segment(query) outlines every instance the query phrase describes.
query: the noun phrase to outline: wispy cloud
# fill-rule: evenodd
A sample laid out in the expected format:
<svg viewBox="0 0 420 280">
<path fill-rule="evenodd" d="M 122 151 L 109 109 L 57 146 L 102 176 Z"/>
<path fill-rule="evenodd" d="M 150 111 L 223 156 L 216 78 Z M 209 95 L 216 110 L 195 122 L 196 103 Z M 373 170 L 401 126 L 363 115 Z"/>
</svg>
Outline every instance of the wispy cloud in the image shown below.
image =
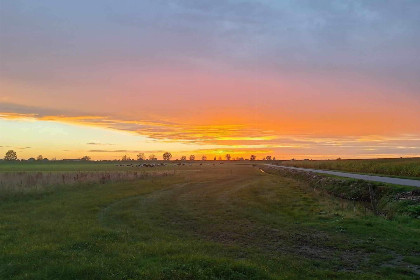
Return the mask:
<svg viewBox="0 0 420 280">
<path fill-rule="evenodd" d="M 114 150 L 100 149 L 93 149 L 88 151 L 88 152 L 95 153 L 123 153 L 136 154 L 142 151 L 136 150 L 118 149 Z M 163 153 L 166 151 L 162 150 L 148 150 L 147 152 L 148 154 L 159 153 Z"/>
<path fill-rule="evenodd" d="M 240 124 L 222 125 L 190 125 L 171 122 L 164 122 L 145 120 L 131 120 L 114 118 L 109 116 L 95 115 L 91 115 L 70 113 L 52 114 L 54 110 L 21 106 L 14 104 L 6 104 L 0 103 L 0 118 L 9 119 L 34 119 L 42 121 L 54 121 L 99 127 L 135 133 L 146 136 L 152 139 L 163 141 L 177 141 L 185 143 L 224 144 L 230 145 L 234 142 L 238 143 L 242 141 L 247 141 L 256 142 L 275 139 L 276 137 L 272 131 L 263 130 Z M 113 145 L 97 142 L 89 142 L 88 145 Z"/>
<path fill-rule="evenodd" d="M 93 142 L 89 142 L 85 144 L 90 145 L 102 145 L 106 146 L 111 145 L 116 145 L 112 143 L 107 143 Z"/>
<path fill-rule="evenodd" d="M 33 147 L 27 146 L 20 147 L 8 146 L 0 146 L 0 148 L 11 148 L 21 150 L 31 149 Z"/>
<path fill-rule="evenodd" d="M 117 150 L 113 150 L 97 149 L 92 149 L 94 150 L 89 150 L 89 152 L 96 153 L 136 153 L 139 151 L 129 150 L 121 149 Z"/>
<path fill-rule="evenodd" d="M 15 120 L 32 120 L 61 122 L 123 131 L 146 136 L 152 141 L 191 144 L 207 146 L 201 150 L 195 150 L 185 151 L 185 153 L 212 154 L 229 153 L 237 155 L 254 153 L 259 155 L 264 154 L 291 154 L 304 156 L 311 155 L 315 156 L 320 155 L 324 157 L 339 155 L 358 155 L 368 157 L 383 155 L 420 155 L 420 135 L 414 134 L 384 135 L 349 135 L 293 134 L 283 135 L 280 130 L 262 128 L 257 125 L 245 124 L 199 125 L 182 124 L 174 122 L 128 119 L 99 115 L 78 114 L 70 112 L 62 112 L 58 114 L 52 110 L 15 105 L 3 106 L 0 102 L 0 118 Z M 137 153 L 139 150 L 127 149 L 92 149 L 87 152 L 95 153 Z M 90 146 L 112 146 L 112 143 L 105 143 L 95 140 L 85 143 Z M 146 152 L 160 153 L 164 151 L 158 150 Z"/>
</svg>

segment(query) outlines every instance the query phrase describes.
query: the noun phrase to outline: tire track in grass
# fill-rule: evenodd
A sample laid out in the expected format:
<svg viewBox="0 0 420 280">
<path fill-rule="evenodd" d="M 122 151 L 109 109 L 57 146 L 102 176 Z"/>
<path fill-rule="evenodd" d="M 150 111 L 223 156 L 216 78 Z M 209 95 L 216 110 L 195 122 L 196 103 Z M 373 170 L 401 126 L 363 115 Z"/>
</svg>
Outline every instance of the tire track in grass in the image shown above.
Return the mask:
<svg viewBox="0 0 420 280">
<path fill-rule="evenodd" d="M 286 188 L 281 194 L 289 197 L 300 203 L 301 190 L 295 187 L 297 182 L 289 179 L 281 185 L 272 180 L 272 176 L 260 173 L 258 176 L 252 175 L 231 178 L 227 176 L 223 178 L 179 184 L 147 194 L 129 198 L 119 201 L 110 206 L 103 212 L 103 216 L 109 215 L 107 224 L 119 230 L 131 231 L 134 235 L 141 230 L 146 231 L 152 229 L 164 233 L 170 238 L 175 237 L 201 239 L 231 246 L 239 246 L 245 248 L 258 250 L 272 256 L 286 254 L 312 259 L 328 260 L 346 264 L 348 269 L 353 270 L 359 265 L 358 261 L 348 261 L 356 258 L 363 252 L 342 252 L 325 244 L 330 240 L 330 236 L 326 233 L 308 229 L 303 230 L 300 226 L 294 225 L 283 228 L 269 221 L 278 219 L 276 212 L 264 214 L 265 220 L 255 215 L 263 213 L 254 207 L 264 203 L 264 197 L 241 197 L 241 192 L 246 192 L 250 189 L 264 190 L 269 194 L 274 192 L 280 188 Z M 279 217 L 289 219 L 290 214 L 286 211 Z M 112 211 L 119 212 L 117 216 L 113 216 Z M 276 194 L 270 199 L 277 199 Z M 283 207 L 289 208 L 288 204 Z"/>
</svg>

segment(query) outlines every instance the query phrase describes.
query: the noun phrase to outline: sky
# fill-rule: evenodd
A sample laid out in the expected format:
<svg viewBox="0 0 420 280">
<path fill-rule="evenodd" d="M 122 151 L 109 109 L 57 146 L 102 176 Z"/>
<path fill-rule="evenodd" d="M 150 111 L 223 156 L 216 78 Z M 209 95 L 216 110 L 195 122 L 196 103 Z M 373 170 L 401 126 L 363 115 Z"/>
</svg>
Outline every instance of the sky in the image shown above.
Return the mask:
<svg viewBox="0 0 420 280">
<path fill-rule="evenodd" d="M 0 156 L 10 149 L 16 150 L 19 158 L 35 157 L 40 154 L 50 158 L 78 158 L 87 155 L 95 159 L 117 159 L 126 154 L 134 158 L 137 153 L 155 154 L 159 159 L 164 151 L 170 151 L 174 157 L 193 154 L 210 158 L 230 153 L 234 157 L 248 157 L 254 153 L 259 159 L 269 154 L 279 159 L 303 159 L 402 157 L 420 156 L 420 1 L 313 1 L 309 0 L 293 1 L 266 0 L 242 1 L 194 0 L 112 1 L 48 1 L 0 0 Z"/>
</svg>

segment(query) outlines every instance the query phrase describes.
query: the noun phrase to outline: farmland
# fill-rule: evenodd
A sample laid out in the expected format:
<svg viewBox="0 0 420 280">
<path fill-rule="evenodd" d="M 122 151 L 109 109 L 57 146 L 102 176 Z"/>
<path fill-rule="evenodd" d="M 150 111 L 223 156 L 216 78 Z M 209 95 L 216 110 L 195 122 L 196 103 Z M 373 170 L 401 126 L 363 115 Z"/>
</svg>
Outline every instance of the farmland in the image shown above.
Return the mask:
<svg viewBox="0 0 420 280">
<path fill-rule="evenodd" d="M 126 168 L 130 165 L 134 167 L 142 163 L 138 162 L 126 162 L 128 163 L 120 162 L 93 162 L 87 161 L 85 162 L 81 161 L 77 162 L 57 161 L 49 161 L 21 162 L 17 161 L 15 162 L 0 162 L 0 172 L 19 172 L 42 171 L 48 172 L 65 171 L 65 172 L 72 171 L 122 171 L 133 170 Z"/>
<path fill-rule="evenodd" d="M 173 165 L 158 167 L 152 171 L 165 171 L 165 174 L 98 183 L 91 182 L 63 185 L 46 189 L 38 188 L 32 193 L 5 197 L 0 205 L 0 279 L 279 279 L 330 278 L 355 279 L 413 279 L 420 271 L 419 243 L 420 237 L 420 220 L 406 215 L 398 215 L 390 219 L 378 216 L 361 204 L 354 204 L 320 191 L 314 191 L 307 182 L 289 177 L 262 172 L 256 165 L 231 163 L 200 165 L 196 163 L 183 166 Z M 87 166 L 95 172 L 124 172 L 121 166 L 83 163 L 82 167 L 75 164 L 71 167 L 74 173 Z M 70 165 L 57 166 L 55 172 L 69 171 Z M 31 170 L 45 170 L 48 164 Z"/>
<path fill-rule="evenodd" d="M 377 174 L 390 176 L 394 176 L 416 178 L 420 178 L 420 158 L 395 158 L 391 159 L 365 159 L 361 160 L 357 159 L 339 160 L 305 160 L 283 161 L 280 163 L 283 165 L 297 167 L 310 168 L 328 170 L 336 170 L 359 173 Z"/>
</svg>

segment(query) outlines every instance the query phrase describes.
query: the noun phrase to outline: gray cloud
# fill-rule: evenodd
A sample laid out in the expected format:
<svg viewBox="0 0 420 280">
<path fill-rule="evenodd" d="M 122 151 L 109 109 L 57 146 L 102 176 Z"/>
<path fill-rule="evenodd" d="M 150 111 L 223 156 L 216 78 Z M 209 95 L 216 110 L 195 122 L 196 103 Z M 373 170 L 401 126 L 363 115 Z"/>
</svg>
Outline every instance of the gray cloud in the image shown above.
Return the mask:
<svg viewBox="0 0 420 280">
<path fill-rule="evenodd" d="M 17 104 L 16 103 L 2 102 L 0 100 L 0 113 L 7 113 L 24 114 L 28 114 L 33 115 L 38 117 L 49 116 L 53 116 L 51 115 L 58 116 L 62 115 L 73 116 L 78 116 L 83 114 L 83 113 L 76 110 L 69 111 L 65 111 L 56 109 L 49 108 L 36 106 L 32 106 Z"/>
<path fill-rule="evenodd" d="M 416 73 L 420 73 L 420 2 L 413 0 L 390 1 L 232 1 L 127 1 L 116 3 L 112 1 L 41 1 L 26 2 L 14 1 L 3 1 L 0 17 L 1 28 L 0 32 L 2 63 L 0 70 L 5 78 L 55 82 L 73 82 L 79 84 L 94 82 L 100 66 L 102 80 L 112 78 L 113 67 L 104 70 L 104 65 L 118 65 L 118 68 L 146 70 L 151 67 L 214 68 L 218 70 L 239 68 L 262 71 L 274 70 L 281 74 L 288 73 L 315 73 L 319 75 L 335 74 L 367 76 L 393 87 L 420 90 L 420 85 Z"/>
</svg>

